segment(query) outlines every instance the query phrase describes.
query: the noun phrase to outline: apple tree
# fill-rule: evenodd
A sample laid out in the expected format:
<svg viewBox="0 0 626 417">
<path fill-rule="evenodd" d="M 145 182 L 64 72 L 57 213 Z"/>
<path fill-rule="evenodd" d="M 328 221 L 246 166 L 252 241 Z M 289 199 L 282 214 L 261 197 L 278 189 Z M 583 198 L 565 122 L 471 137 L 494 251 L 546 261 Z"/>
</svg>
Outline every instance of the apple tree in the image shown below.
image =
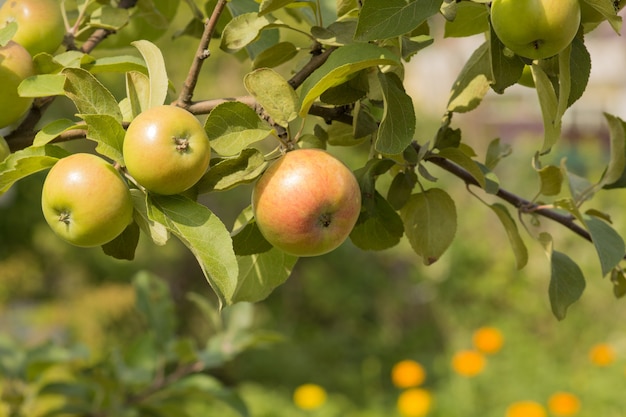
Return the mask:
<svg viewBox="0 0 626 417">
<path fill-rule="evenodd" d="M 601 178 L 578 178 L 566 166 L 546 163 L 546 155 L 559 146 L 563 116 L 576 100 L 583 100 L 592 63 L 584 42 L 587 35 L 604 22 L 620 34 L 622 2 L 607 0 L 494 0 L 433 1 L 413 0 L 339 0 L 335 2 L 280 0 L 209 0 L 203 1 L 123 0 L 23 1 L 5 2 L 0 37 L 0 56 L 13 57 L 0 61 L 1 100 L 3 140 L 11 151 L 0 164 L 0 194 L 28 175 L 50 169 L 50 175 L 75 156 L 64 144 L 84 140 L 94 144 L 96 158 L 82 158 L 62 177 L 49 179 L 42 202 L 45 217 L 62 238 L 75 227 L 92 236 L 78 238 L 72 243 L 91 242 L 112 257 L 132 261 L 141 234 L 158 246 L 177 238 L 193 253 L 222 306 L 262 300 L 287 279 L 299 257 L 322 254 L 348 239 L 362 251 L 385 251 L 407 238 L 418 259 L 428 266 L 442 257 L 453 240 L 472 238 L 456 234 L 458 212 L 454 199 L 431 172 L 435 166 L 468 187 L 507 235 L 518 268 L 524 268 L 530 256 L 522 235 L 527 233 L 544 249 L 550 263 L 549 295 L 554 315 L 563 320 L 568 307 L 582 295 L 586 280 L 574 259 L 558 249 L 553 237 L 538 225 L 552 221 L 582 237 L 597 255 L 603 276 L 610 276 L 617 296 L 626 293 L 626 278 L 621 266 L 626 249 L 607 212 L 592 205 L 596 193 L 626 186 L 625 123 L 615 115 L 603 114 L 610 131 L 611 158 Z M 520 196 L 499 181 L 495 170 L 511 149 L 495 138 L 482 156 L 469 146 L 455 123 L 455 115 L 475 110 L 489 91 L 502 94 L 530 73 L 543 119 L 544 135 L 531 162 L 540 184 L 534 196 Z M 437 134 L 431 138 L 418 137 L 419 121 L 404 85 L 406 62 L 420 59 L 420 50 L 439 46 L 429 27 L 433 21 L 444 22 L 447 38 L 481 36 L 485 40 L 471 55 L 452 86 Z M 196 87 L 204 64 L 217 49 L 235 56 L 246 74 L 234 91 L 245 89 L 247 94 L 234 97 L 205 97 Z M 178 29 L 172 42 L 184 36 L 197 38 L 196 54 L 175 59 L 189 59 L 189 72 L 182 85 L 173 85 L 168 76 L 168 61 L 154 42 L 171 26 L 175 12 L 186 15 L 187 25 Z M 251 184 L 263 184 L 233 224 L 225 224 L 198 197 Z M 287 166 L 278 185 L 267 185 L 270 170 L 308 147 L 326 150 Z M 21 19 L 9 8 L 26 7 L 45 14 L 51 35 L 37 38 L 34 32 L 41 19 Z M 359 168 L 345 175 L 335 149 L 361 149 L 365 146 L 369 152 L 355 152 Z M 74 110 L 51 120 L 45 117 L 52 103 L 61 96 L 71 100 Z M 118 74 L 126 84 L 123 95 L 111 91 L 98 79 L 104 74 Z M 101 170 L 103 161 L 108 167 L 87 183 L 75 186 L 70 179 Z M 10 52 L 23 38 L 35 44 L 22 48 L 31 53 L 17 58 Z M 316 248 L 319 232 L 335 244 Z M 108 207 L 120 207 L 120 212 L 106 216 Z M 378 181 L 383 175 L 393 178 L 384 186 Z M 52 3 L 54 14 L 42 11 Z M 287 190 L 295 176 L 300 183 Z M 132 217 L 125 214 L 132 200 Z M 55 35 L 60 24 L 65 35 Z M 335 18 L 323 20 L 323 11 Z"/>
</svg>

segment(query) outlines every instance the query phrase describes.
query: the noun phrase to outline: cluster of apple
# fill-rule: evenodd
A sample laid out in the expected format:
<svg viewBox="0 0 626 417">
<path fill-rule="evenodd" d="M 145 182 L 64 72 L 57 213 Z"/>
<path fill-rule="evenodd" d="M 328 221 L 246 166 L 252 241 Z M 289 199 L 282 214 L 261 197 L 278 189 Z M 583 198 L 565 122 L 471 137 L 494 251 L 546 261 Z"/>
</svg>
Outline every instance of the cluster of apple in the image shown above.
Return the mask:
<svg viewBox="0 0 626 417">
<path fill-rule="evenodd" d="M 131 122 L 126 132 L 123 145 L 124 167 L 117 168 L 95 154 L 79 153 L 61 159 L 51 168 L 44 182 L 42 196 L 42 209 L 46 220 L 56 234 L 72 244 L 87 247 L 104 245 L 119 236 L 133 220 L 133 204 L 128 181 L 147 192 L 163 195 L 183 194 L 197 183 L 208 169 L 211 153 L 210 143 L 204 127 L 194 115 L 177 106 L 161 105 L 144 111 Z M 357 221 L 361 207 L 361 197 L 359 185 L 351 171 L 339 160 L 322 150 L 298 149 L 287 153 L 271 165 L 257 182 L 252 194 L 252 207 L 259 230 L 272 245 L 296 256 L 312 256 L 329 252 L 345 241 Z"/>
<path fill-rule="evenodd" d="M 17 29 L 11 40 L 0 48 L 0 100 L 0 129 L 14 126 L 22 120 L 32 105 L 32 99 L 18 96 L 17 86 L 25 79 L 35 74 L 32 57 L 41 52 L 54 53 L 61 46 L 66 31 L 60 2 L 53 0 L 9 0 L 4 3 L 0 9 L 0 28 L 14 22 Z"/>
</svg>

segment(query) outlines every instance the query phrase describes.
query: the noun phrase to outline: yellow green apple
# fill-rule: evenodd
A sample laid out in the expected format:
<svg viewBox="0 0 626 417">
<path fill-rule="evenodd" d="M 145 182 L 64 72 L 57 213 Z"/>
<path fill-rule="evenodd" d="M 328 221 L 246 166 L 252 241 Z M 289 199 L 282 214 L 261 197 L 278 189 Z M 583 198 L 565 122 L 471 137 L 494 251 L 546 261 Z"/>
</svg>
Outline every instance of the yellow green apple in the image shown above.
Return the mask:
<svg viewBox="0 0 626 417">
<path fill-rule="evenodd" d="M 19 96 L 17 90 L 20 83 L 26 78 L 35 74 L 34 68 L 31 55 L 22 46 L 15 42 L 9 41 L 4 47 L 0 47 L 0 128 L 14 125 L 20 121 L 32 105 L 33 99 Z"/>
<path fill-rule="evenodd" d="M 182 108 L 171 105 L 163 105 L 151 108 L 141 113 L 131 121 L 124 138 L 123 149 L 124 163 L 130 175 L 147 190 L 158 194 L 169 195 L 182 193 L 196 184 L 208 168 L 211 152 L 209 140 L 203 126 L 195 116 Z"/>
<path fill-rule="evenodd" d="M 42 192 L 42 209 L 45 219 L 54 232 L 61 238 L 74 245 L 84 247 L 100 246 L 116 238 L 132 221 L 133 205 L 129 188 L 120 174 L 112 165 L 97 155 L 85 153 L 77 153 L 61 159 L 51 168 L 45 179 Z"/>
</svg>

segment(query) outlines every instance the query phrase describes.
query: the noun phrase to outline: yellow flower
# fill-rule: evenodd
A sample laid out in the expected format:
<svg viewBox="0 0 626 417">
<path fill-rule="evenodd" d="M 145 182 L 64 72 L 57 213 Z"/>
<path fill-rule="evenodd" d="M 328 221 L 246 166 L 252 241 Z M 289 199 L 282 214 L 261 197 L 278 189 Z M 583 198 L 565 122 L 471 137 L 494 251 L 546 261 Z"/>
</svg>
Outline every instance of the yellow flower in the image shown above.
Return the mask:
<svg viewBox="0 0 626 417">
<path fill-rule="evenodd" d="M 507 408 L 506 413 L 506 417 L 547 417 L 547 414 L 543 406 L 536 402 L 532 401 L 520 401 L 512 404 Z"/>
<path fill-rule="evenodd" d="M 426 415 L 431 409 L 433 399 L 430 392 L 421 388 L 412 388 L 407 390 L 406 390 L 399 395 L 397 402 L 397 408 L 401 415 L 405 417 L 421 417 Z"/>
<path fill-rule="evenodd" d="M 399 388 L 408 388 L 418 386 L 424 382 L 426 375 L 424 368 L 418 362 L 411 360 L 404 360 L 395 364 L 391 372 L 392 383 Z"/>
<path fill-rule="evenodd" d="M 460 375 L 467 377 L 472 377 L 477 375 L 482 372 L 486 364 L 486 358 L 481 353 L 474 350 L 463 350 L 456 352 L 452 359 L 452 367 L 454 371 Z"/>
<path fill-rule="evenodd" d="M 615 360 L 615 352 L 613 348 L 609 345 L 605 343 L 600 343 L 595 345 L 590 349 L 589 354 L 589 358 L 592 363 L 597 366 L 603 367 L 612 364 Z"/>
<path fill-rule="evenodd" d="M 504 343 L 504 339 L 502 333 L 497 328 L 491 327 L 481 327 L 474 332 L 473 337 L 473 343 L 475 348 L 479 351 L 485 354 L 494 354 L 501 350 Z"/>
<path fill-rule="evenodd" d="M 558 416 L 567 417 L 576 415 L 580 409 L 580 401 L 577 396 L 571 393 L 567 392 L 556 392 L 549 398 L 548 403 L 548 408 L 552 414 Z"/>
<path fill-rule="evenodd" d="M 304 410 L 312 410 L 321 407 L 325 403 L 327 396 L 326 390 L 318 385 L 309 383 L 301 385 L 295 389 L 293 396 L 293 400 L 296 406 Z"/>
</svg>

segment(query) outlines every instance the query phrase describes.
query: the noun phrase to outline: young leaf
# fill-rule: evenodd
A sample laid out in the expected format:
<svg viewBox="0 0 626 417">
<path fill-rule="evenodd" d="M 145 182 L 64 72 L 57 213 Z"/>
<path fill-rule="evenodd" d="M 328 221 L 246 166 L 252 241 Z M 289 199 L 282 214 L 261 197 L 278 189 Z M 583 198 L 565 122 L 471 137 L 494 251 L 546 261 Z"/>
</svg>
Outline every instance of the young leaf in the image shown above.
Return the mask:
<svg viewBox="0 0 626 417">
<path fill-rule="evenodd" d="M 87 132 L 87 138 L 96 142 L 97 146 L 96 148 L 97 152 L 119 163 L 123 163 L 122 149 L 125 131 L 121 123 L 111 116 L 103 114 L 81 114 L 80 116 L 86 122 L 88 127 Z"/>
<path fill-rule="evenodd" d="M 481 102 L 483 98 L 489 90 L 491 82 L 491 64 L 489 43 L 486 42 L 476 49 L 459 74 L 451 90 L 447 108 L 448 112 L 457 112 L 459 113 L 468 112 L 476 108 Z"/>
<path fill-rule="evenodd" d="M 273 131 L 266 123 L 262 121 L 256 112 L 251 108 L 240 102 L 234 101 L 223 103 L 214 108 L 207 118 L 204 126 L 211 143 L 211 147 L 219 154 L 224 156 L 235 155 L 248 146 L 269 136 Z"/>
<path fill-rule="evenodd" d="M 151 42 L 144 40 L 133 41 L 132 44 L 141 54 L 147 66 L 150 80 L 150 100 L 149 98 L 150 108 L 164 104 L 167 96 L 169 82 L 164 59 L 160 49 Z"/>
<path fill-rule="evenodd" d="M 233 297 L 233 302 L 257 302 L 262 300 L 269 296 L 274 289 L 285 282 L 289 277 L 299 257 L 286 254 L 278 249 L 273 248 L 268 251 L 263 252 L 246 256 L 238 256 L 237 259 L 239 266 L 239 275 L 237 283 L 237 288 Z"/>
<path fill-rule="evenodd" d="M 206 207 L 180 195 L 168 196 L 152 195 L 148 200 L 148 213 L 151 219 L 166 226 L 168 230 L 179 238 L 196 257 L 207 280 L 217 295 L 220 301 L 220 305 L 232 303 L 237 284 L 238 270 L 238 264 L 233 250 L 231 237 L 221 220 Z"/>
<path fill-rule="evenodd" d="M 66 78 L 64 89 L 65 89 L 65 95 L 73 101 L 79 113 L 83 114 L 98 115 L 107 115 L 113 118 L 116 122 L 121 123 L 122 119 L 121 111 L 116 100 L 110 91 L 103 86 L 93 75 L 83 69 L 73 68 L 66 68 L 63 72 Z"/>
<path fill-rule="evenodd" d="M 17 181 L 30 175 L 50 168 L 60 159 L 69 155 L 69 152 L 62 148 L 54 145 L 46 145 L 37 147 L 32 146 L 10 154 L 0 164 L 0 196 L 4 193 Z"/>
<path fill-rule="evenodd" d="M 522 269 L 528 263 L 528 251 L 519 233 L 517 225 L 507 209 L 504 205 L 497 203 L 490 206 L 490 207 L 498 217 L 505 229 L 516 259 L 517 269 Z"/>
<path fill-rule="evenodd" d="M 547 196 L 553 196 L 557 195 L 561 192 L 561 188 L 563 181 L 563 174 L 561 168 L 553 165 L 549 165 L 537 170 L 541 182 L 540 191 L 541 194 Z"/>
<path fill-rule="evenodd" d="M 196 186 L 199 194 L 215 191 L 223 191 L 234 187 L 241 184 L 252 182 L 263 172 L 267 164 L 263 155 L 260 151 L 250 148 L 246 148 L 236 157 L 212 160 L 210 169 L 207 172 L 199 181 Z"/>
<path fill-rule="evenodd" d="M 512 151 L 511 145 L 507 144 L 501 143 L 500 138 L 496 138 L 490 142 L 486 153 L 485 160 L 485 165 L 489 170 L 493 170 L 502 159 L 510 155 Z"/>
<path fill-rule="evenodd" d="M 429 18 L 439 12 L 443 1 L 441 0 L 431 0 L 427 1 L 415 0 L 368 0 L 364 2 L 359 14 L 359 19 L 355 35 L 355 39 L 361 41 L 367 41 L 387 39 L 408 33 L 418 27 Z"/>
<path fill-rule="evenodd" d="M 287 127 L 289 122 L 293 120 L 297 117 L 297 112 L 298 98 L 296 92 L 282 76 L 273 70 L 268 68 L 261 68 L 248 73 L 244 78 L 244 84 L 247 90 L 258 102 L 272 119 L 276 123 L 281 126 Z"/>
<path fill-rule="evenodd" d="M 380 125 L 377 139 L 375 143 L 375 149 L 379 152 L 390 155 L 399 154 L 412 142 L 416 126 L 416 121 L 412 98 L 407 95 L 400 79 L 396 74 L 379 72 L 378 76 L 381 86 L 384 102 L 384 112 Z"/>
<path fill-rule="evenodd" d="M 604 187 L 613 184 L 621 179 L 626 169 L 626 123 L 618 117 L 605 113 L 604 115 L 609 125 L 610 139 L 610 160 L 608 166 L 601 179 L 597 187 Z"/>
<path fill-rule="evenodd" d="M 405 232 L 412 247 L 417 254 L 421 256 L 425 265 L 429 265 L 437 261 L 447 249 L 454 239 L 457 226 L 457 215 L 454 201 L 446 192 L 438 188 L 433 188 L 417 194 L 413 194 L 405 206 L 401 209 L 400 214 L 404 224 Z"/>
<path fill-rule="evenodd" d="M 333 52 L 325 63 L 312 73 L 302 85 L 300 95 L 301 101 L 299 113 L 301 117 L 305 117 L 314 101 L 324 92 L 330 88 L 341 84 L 347 81 L 360 71 L 366 68 L 374 67 L 380 65 L 401 65 L 400 58 L 387 49 L 371 44 L 367 43 L 365 44 L 350 44 L 339 48 Z"/>
<path fill-rule="evenodd" d="M 18 87 L 18 94 L 23 97 L 32 97 L 32 98 L 65 95 L 65 87 L 66 77 L 62 74 L 42 74 L 29 77 L 23 80 Z"/>
<path fill-rule="evenodd" d="M 73 121 L 68 119 L 57 119 L 42 127 L 39 132 L 37 132 L 33 141 L 33 146 L 42 146 L 47 144 L 51 141 L 58 137 L 60 134 L 69 130 L 78 129 L 82 130 L 86 129 L 86 125 L 82 124 L 77 124 Z"/>
</svg>

